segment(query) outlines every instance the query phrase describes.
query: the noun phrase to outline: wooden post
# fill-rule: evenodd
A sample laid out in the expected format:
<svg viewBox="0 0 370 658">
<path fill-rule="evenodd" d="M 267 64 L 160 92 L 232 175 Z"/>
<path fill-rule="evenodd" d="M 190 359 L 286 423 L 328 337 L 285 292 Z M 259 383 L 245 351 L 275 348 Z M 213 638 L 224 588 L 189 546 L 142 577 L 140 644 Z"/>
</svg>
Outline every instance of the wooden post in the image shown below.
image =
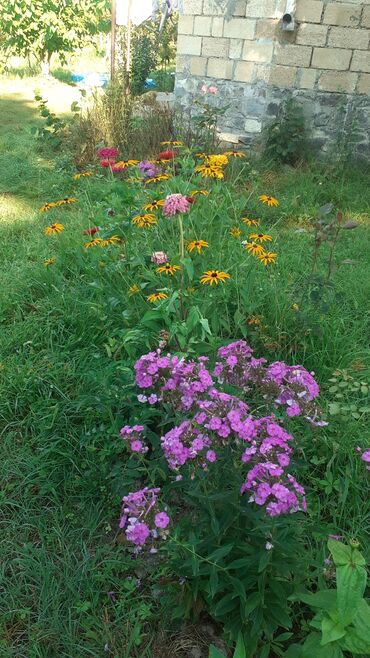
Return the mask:
<svg viewBox="0 0 370 658">
<path fill-rule="evenodd" d="M 115 72 L 116 47 L 116 0 L 111 0 L 111 80 L 115 79 L 114 78 Z"/>
</svg>

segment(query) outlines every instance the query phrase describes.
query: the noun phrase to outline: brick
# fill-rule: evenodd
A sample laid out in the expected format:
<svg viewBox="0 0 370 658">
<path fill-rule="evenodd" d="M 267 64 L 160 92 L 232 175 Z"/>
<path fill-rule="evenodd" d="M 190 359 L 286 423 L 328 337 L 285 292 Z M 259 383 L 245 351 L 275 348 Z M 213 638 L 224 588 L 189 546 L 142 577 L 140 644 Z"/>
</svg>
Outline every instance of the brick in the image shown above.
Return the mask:
<svg viewBox="0 0 370 658">
<path fill-rule="evenodd" d="M 279 28 L 279 23 L 278 19 L 263 19 L 257 21 L 256 32 L 256 38 L 272 38 L 276 35 Z"/>
<path fill-rule="evenodd" d="M 302 67 L 309 67 L 311 59 L 312 52 L 312 48 L 307 46 L 303 46 L 293 45 L 287 44 L 289 45 L 283 45 L 277 46 L 275 54 L 275 61 L 277 64 L 288 65 L 296 65 Z"/>
<path fill-rule="evenodd" d="M 176 72 L 178 73 L 182 73 L 188 71 L 189 62 L 189 58 L 185 56 L 183 56 L 177 55 L 176 60 Z"/>
<path fill-rule="evenodd" d="M 323 9 L 323 2 L 320 0 L 297 0 L 296 20 L 301 21 L 316 23 L 320 23 Z"/>
<path fill-rule="evenodd" d="M 352 51 L 338 48 L 314 48 L 314 51 L 312 61 L 312 67 L 321 69 L 344 70 L 348 70 L 352 54 Z"/>
<path fill-rule="evenodd" d="M 231 59 L 235 59 L 240 60 L 242 55 L 242 51 L 244 42 L 243 39 L 230 39 L 229 52 L 229 58 Z"/>
<path fill-rule="evenodd" d="M 361 51 L 356 49 L 353 54 L 353 57 L 351 66 L 351 70 L 356 71 L 365 72 L 370 73 L 370 52 Z"/>
<path fill-rule="evenodd" d="M 198 15 L 202 14 L 203 2 L 203 0 L 183 0 L 183 14 L 186 15 Z"/>
<path fill-rule="evenodd" d="M 325 9 L 323 21 L 326 24 L 342 26 L 355 26 L 359 24 L 362 6 L 355 7 L 353 4 L 338 4 L 338 2 L 329 2 Z"/>
<path fill-rule="evenodd" d="M 233 63 L 234 62 L 228 59 L 215 58 L 211 58 L 208 60 L 207 73 L 208 77 L 225 79 L 225 80 L 233 78 L 232 77 Z"/>
<path fill-rule="evenodd" d="M 317 75 L 317 69 L 308 68 L 303 69 L 299 69 L 296 86 L 302 89 L 314 89 L 316 81 Z"/>
<path fill-rule="evenodd" d="M 273 44 L 268 42 L 246 41 L 244 45 L 242 57 L 244 61 L 263 62 L 270 62 L 272 58 L 273 50 Z"/>
<path fill-rule="evenodd" d="M 332 27 L 328 39 L 328 46 L 331 46 L 345 48 L 354 48 L 367 50 L 369 43 L 370 31 L 346 27 Z"/>
<path fill-rule="evenodd" d="M 236 0 L 235 6 L 233 14 L 235 16 L 245 16 L 246 6 L 246 0 Z"/>
<path fill-rule="evenodd" d="M 225 142 L 233 144 L 238 144 L 239 142 L 239 135 L 234 133 L 219 132 L 218 135 L 219 139 L 221 142 Z"/>
<path fill-rule="evenodd" d="M 268 84 L 275 86 L 282 87 L 292 87 L 294 86 L 297 69 L 296 67 L 286 66 L 272 66 L 270 72 L 268 80 Z"/>
<path fill-rule="evenodd" d="M 318 84 L 318 88 L 323 91 L 352 93 L 355 89 L 358 77 L 357 73 L 330 71 L 326 71 L 321 74 Z"/>
<path fill-rule="evenodd" d="M 213 17 L 212 22 L 212 36 L 215 37 L 222 37 L 223 34 L 224 20 L 222 17 Z"/>
<path fill-rule="evenodd" d="M 357 88 L 357 92 L 361 94 L 365 94 L 370 95 L 370 74 L 364 73 L 359 74 L 359 79 Z"/>
<path fill-rule="evenodd" d="M 296 42 L 299 45 L 324 46 L 326 43 L 328 28 L 327 26 L 309 23 L 301 23 L 298 28 Z"/>
<path fill-rule="evenodd" d="M 226 37 L 232 38 L 253 39 L 255 34 L 256 22 L 255 20 L 249 20 L 245 18 L 232 18 L 231 20 L 225 21 L 224 25 L 224 29 L 223 36 Z"/>
<path fill-rule="evenodd" d="M 205 76 L 206 74 L 207 66 L 207 62 L 208 62 L 207 58 L 199 57 L 192 57 L 190 61 L 190 73 L 193 75 L 201 76 Z"/>
<path fill-rule="evenodd" d="M 184 35 L 179 35 L 177 43 L 177 53 L 180 55 L 200 55 L 201 53 L 202 40 L 201 37 L 192 36 Z"/>
<path fill-rule="evenodd" d="M 365 27 L 370 28 L 370 7 L 365 7 L 363 11 L 362 22 L 361 20 L 361 25 Z"/>
<path fill-rule="evenodd" d="M 194 35 L 207 36 L 211 36 L 212 18 L 208 16 L 196 16 L 194 20 Z"/>
<path fill-rule="evenodd" d="M 178 34 L 188 34 L 192 35 L 193 34 L 194 22 L 194 18 L 193 16 L 189 16 L 181 15 L 180 17 L 179 15 L 178 26 Z"/>
<path fill-rule="evenodd" d="M 234 73 L 233 79 L 236 81 L 245 82 L 251 82 L 253 78 L 254 72 L 254 62 L 245 62 L 241 61 L 236 63 Z"/>
<path fill-rule="evenodd" d="M 262 124 L 260 120 L 253 118 L 247 118 L 245 122 L 244 128 L 247 133 L 260 133 L 262 130 Z"/>
<path fill-rule="evenodd" d="M 218 57 L 222 58 L 228 56 L 229 40 L 225 38 L 210 38 L 204 37 L 202 47 L 202 56 Z"/>
<path fill-rule="evenodd" d="M 275 18 L 277 14 L 276 5 L 275 0 L 248 0 L 245 14 L 247 17 L 266 18 Z"/>
</svg>

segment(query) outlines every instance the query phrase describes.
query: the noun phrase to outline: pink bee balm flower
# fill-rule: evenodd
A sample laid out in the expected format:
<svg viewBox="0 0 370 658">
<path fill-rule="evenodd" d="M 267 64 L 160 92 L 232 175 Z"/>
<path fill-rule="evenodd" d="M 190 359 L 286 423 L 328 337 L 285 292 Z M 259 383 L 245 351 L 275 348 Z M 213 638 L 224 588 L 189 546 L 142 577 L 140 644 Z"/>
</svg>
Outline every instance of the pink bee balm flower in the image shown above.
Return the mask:
<svg viewBox="0 0 370 658">
<path fill-rule="evenodd" d="M 118 154 L 118 149 L 113 147 L 103 147 L 97 151 L 97 156 L 102 159 L 103 158 L 115 158 Z"/>
<path fill-rule="evenodd" d="M 165 529 L 168 525 L 170 521 L 170 519 L 168 515 L 164 512 L 160 512 L 155 515 L 154 519 L 154 523 L 157 528 Z"/>
<path fill-rule="evenodd" d="M 158 252 L 153 252 L 151 258 L 151 262 L 152 262 L 158 265 L 166 263 L 168 261 L 168 257 L 166 253 L 162 251 L 156 251 Z"/>
<path fill-rule="evenodd" d="M 174 216 L 179 213 L 186 213 L 189 209 L 190 205 L 185 195 L 179 194 L 172 194 L 167 196 L 163 206 L 163 214 L 167 217 Z"/>
</svg>

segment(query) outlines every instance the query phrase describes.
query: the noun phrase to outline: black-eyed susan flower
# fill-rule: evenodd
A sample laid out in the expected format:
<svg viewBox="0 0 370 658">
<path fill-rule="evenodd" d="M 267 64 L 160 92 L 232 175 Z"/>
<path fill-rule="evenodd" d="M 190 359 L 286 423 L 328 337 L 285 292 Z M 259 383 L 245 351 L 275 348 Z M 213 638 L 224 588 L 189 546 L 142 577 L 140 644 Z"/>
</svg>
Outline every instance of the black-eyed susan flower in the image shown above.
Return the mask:
<svg viewBox="0 0 370 658">
<path fill-rule="evenodd" d="M 78 180 L 82 178 L 90 177 L 93 175 L 92 172 L 86 171 L 88 172 L 80 172 L 72 176 L 72 180 Z"/>
<path fill-rule="evenodd" d="M 246 225 L 250 227 L 253 226 L 257 227 L 258 225 L 259 227 L 259 221 L 254 219 L 249 218 L 244 216 L 245 217 L 241 217 L 241 221 Z"/>
<path fill-rule="evenodd" d="M 191 197 L 195 197 L 198 195 L 204 196 L 208 196 L 209 194 L 210 193 L 206 190 L 194 190 L 190 192 L 189 196 Z"/>
<path fill-rule="evenodd" d="M 183 146 L 183 142 L 178 140 L 173 140 L 175 141 L 163 141 L 159 143 L 163 146 Z"/>
<path fill-rule="evenodd" d="M 154 200 L 148 203 L 144 204 L 143 209 L 146 211 L 150 211 L 160 209 L 164 204 L 165 199 L 161 199 L 157 200 Z"/>
<path fill-rule="evenodd" d="M 55 202 L 57 206 L 69 205 L 73 204 L 77 202 L 77 198 L 75 197 L 67 197 L 63 199 L 56 202 Z"/>
<path fill-rule="evenodd" d="M 272 241 L 272 237 L 271 236 L 267 234 L 258 233 L 252 233 L 249 235 L 249 239 L 255 242 L 263 243 L 264 242 L 268 241 Z"/>
<path fill-rule="evenodd" d="M 136 216 L 131 219 L 133 220 L 131 220 L 133 224 L 140 228 L 147 228 L 152 226 L 156 224 L 158 222 L 157 221 L 154 215 L 149 213 L 145 213 Z"/>
<path fill-rule="evenodd" d="M 272 252 L 263 252 L 265 253 L 259 255 L 258 258 L 263 264 L 265 266 L 267 266 L 271 264 L 275 264 L 277 256 L 277 254 Z"/>
<path fill-rule="evenodd" d="M 151 303 L 155 303 L 156 301 L 160 301 L 165 299 L 169 296 L 166 294 L 161 292 L 157 292 L 147 296 L 147 301 L 149 301 Z"/>
<path fill-rule="evenodd" d="M 245 157 L 245 153 L 238 151 L 227 151 L 223 153 L 228 157 L 240 158 L 244 158 Z"/>
<path fill-rule="evenodd" d="M 198 254 L 200 254 L 202 249 L 209 247 L 209 246 L 208 242 L 198 239 L 200 240 L 193 240 L 188 242 L 187 245 L 187 250 L 190 254 L 195 248 L 197 250 Z"/>
<path fill-rule="evenodd" d="M 181 267 L 177 265 L 172 265 L 169 263 L 167 263 L 163 265 L 156 268 L 156 272 L 160 273 L 164 273 L 164 274 L 173 276 L 176 272 L 177 271 L 181 269 Z"/>
<path fill-rule="evenodd" d="M 56 259 L 53 257 L 45 259 L 43 263 L 45 267 L 48 267 L 52 265 L 56 262 Z"/>
<path fill-rule="evenodd" d="M 108 246 L 112 244 L 117 244 L 121 242 L 121 240 L 119 236 L 115 235 L 111 236 L 111 237 L 104 239 L 101 240 L 101 246 L 103 247 Z"/>
<path fill-rule="evenodd" d="M 279 205 L 279 201 L 275 198 L 269 195 L 263 194 L 258 197 L 261 202 L 269 206 L 270 207 L 277 206 Z"/>
<path fill-rule="evenodd" d="M 216 270 L 210 270 L 205 272 L 204 272 L 200 279 L 201 284 L 205 285 L 206 284 L 211 286 L 214 284 L 218 285 L 220 282 L 224 284 L 225 280 L 230 278 L 229 274 L 225 272 Z"/>
<path fill-rule="evenodd" d="M 102 246 L 102 242 L 103 242 L 101 238 L 94 238 L 84 244 L 85 249 L 88 249 L 93 247 Z"/>
<path fill-rule="evenodd" d="M 167 180 L 171 178 L 171 175 L 167 174 L 159 174 L 159 175 L 152 177 L 146 179 L 145 182 L 146 186 L 148 184 L 155 183 Z"/>
<path fill-rule="evenodd" d="M 229 232 L 231 236 L 235 238 L 239 238 L 241 236 L 241 232 L 240 228 L 236 227 L 232 227 Z"/>
<path fill-rule="evenodd" d="M 257 315 L 253 315 L 249 317 L 247 321 L 247 324 L 251 326 L 258 326 L 260 325 L 262 320 L 262 316 Z"/>
<path fill-rule="evenodd" d="M 129 286 L 128 290 L 128 294 L 131 296 L 136 294 L 140 292 L 140 288 L 136 285 L 138 284 L 133 284 Z"/>
<path fill-rule="evenodd" d="M 47 235 L 51 235 L 58 234 L 64 231 L 64 226 L 60 223 L 54 223 L 45 227 L 43 230 L 44 234 Z"/>
<path fill-rule="evenodd" d="M 228 163 L 228 157 L 224 154 L 214 154 L 210 155 L 206 155 L 205 162 L 212 167 L 223 167 L 227 165 Z"/>
<path fill-rule="evenodd" d="M 128 183 L 137 184 L 135 183 L 139 183 L 144 179 L 141 177 L 131 177 L 124 180 L 126 181 L 124 182 Z"/>
<path fill-rule="evenodd" d="M 132 166 L 136 166 L 139 162 L 140 161 L 132 159 L 129 159 L 125 160 L 121 160 L 116 163 L 116 166 L 119 166 L 120 168 L 124 168 Z"/>
<path fill-rule="evenodd" d="M 264 250 L 262 246 L 256 242 L 245 242 L 244 245 L 245 249 L 252 255 L 254 256 L 258 256 L 264 253 Z"/>
<path fill-rule="evenodd" d="M 57 203 L 55 202 L 48 202 L 44 204 L 39 208 L 40 213 L 41 212 L 45 212 L 57 206 Z"/>
<path fill-rule="evenodd" d="M 196 167 L 195 170 L 196 173 L 200 173 L 203 178 L 208 178 L 223 179 L 224 177 L 224 173 L 220 167 L 213 166 L 205 164 Z"/>
</svg>

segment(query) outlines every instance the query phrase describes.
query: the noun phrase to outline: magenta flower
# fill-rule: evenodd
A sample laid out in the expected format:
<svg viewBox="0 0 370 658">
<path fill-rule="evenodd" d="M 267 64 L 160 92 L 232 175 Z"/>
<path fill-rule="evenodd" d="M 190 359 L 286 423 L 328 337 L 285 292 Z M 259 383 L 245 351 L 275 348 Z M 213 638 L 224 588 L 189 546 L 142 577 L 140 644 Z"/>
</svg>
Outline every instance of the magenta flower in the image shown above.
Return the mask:
<svg viewBox="0 0 370 658">
<path fill-rule="evenodd" d="M 125 532 L 127 539 L 131 542 L 140 547 L 144 545 L 150 534 L 150 530 L 146 524 L 147 523 L 140 522 L 136 523 L 133 523 L 128 526 Z"/>
<path fill-rule="evenodd" d="M 185 196 L 181 194 L 172 194 L 167 196 L 163 206 L 163 213 L 166 217 L 175 216 L 176 214 L 188 212 L 190 206 L 189 202 Z"/>
<path fill-rule="evenodd" d="M 97 155 L 100 159 L 105 158 L 113 158 L 117 157 L 118 153 L 118 149 L 113 147 L 103 147 L 97 151 Z"/>
<path fill-rule="evenodd" d="M 368 450 L 364 452 L 363 453 L 361 456 L 361 459 L 365 462 L 370 463 L 370 450 Z"/>
<path fill-rule="evenodd" d="M 157 265 L 163 264 L 167 262 L 168 262 L 168 257 L 166 253 L 162 251 L 156 251 L 158 252 L 153 252 L 151 256 L 151 262 L 155 263 Z"/>
<path fill-rule="evenodd" d="M 170 519 L 168 515 L 164 512 L 160 512 L 155 515 L 154 519 L 154 523 L 157 528 L 164 529 L 169 525 Z"/>
</svg>

